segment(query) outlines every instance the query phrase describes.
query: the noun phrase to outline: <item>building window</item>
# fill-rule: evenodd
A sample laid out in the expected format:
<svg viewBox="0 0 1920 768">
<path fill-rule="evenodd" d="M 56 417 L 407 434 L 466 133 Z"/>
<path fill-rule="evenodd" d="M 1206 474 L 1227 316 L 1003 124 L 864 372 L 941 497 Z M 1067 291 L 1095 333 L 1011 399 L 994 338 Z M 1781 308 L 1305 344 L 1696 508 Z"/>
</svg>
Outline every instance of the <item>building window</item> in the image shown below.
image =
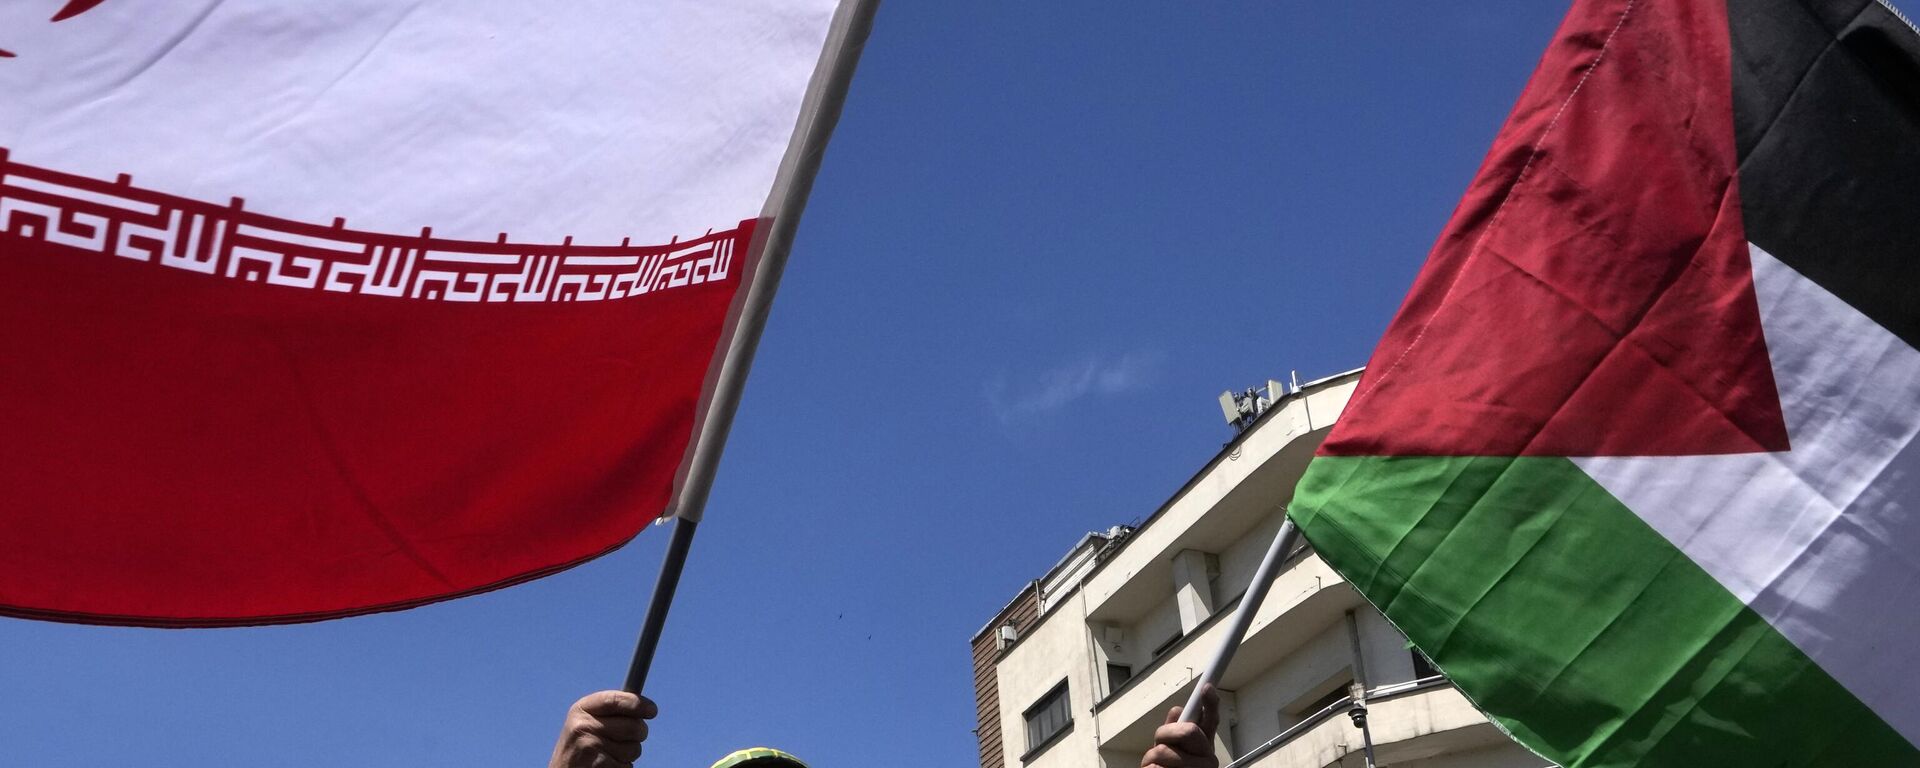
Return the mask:
<svg viewBox="0 0 1920 768">
<path fill-rule="evenodd" d="M 1300 711 L 1296 713 L 1296 717 L 1303 718 L 1311 716 L 1331 706 L 1345 698 L 1349 695 L 1349 690 L 1343 686 L 1332 690 L 1324 694 L 1319 698 L 1303 706 Z"/>
<path fill-rule="evenodd" d="M 1063 681 L 1024 713 L 1027 733 L 1027 743 L 1030 750 L 1040 747 L 1065 730 L 1071 723 L 1071 718 L 1067 682 Z"/>
<path fill-rule="evenodd" d="M 1180 632 L 1175 632 L 1172 636 L 1153 649 L 1151 653 L 1151 658 L 1156 660 L 1170 651 L 1182 640 L 1183 636 Z"/>
<path fill-rule="evenodd" d="M 1284 731 L 1315 716 L 1327 708 L 1347 697 L 1354 679 L 1349 669 L 1343 669 L 1308 690 L 1279 712 L 1279 728 Z"/>
<path fill-rule="evenodd" d="M 1128 665 L 1109 662 L 1106 666 L 1107 670 L 1109 692 L 1116 691 L 1125 685 L 1132 677 L 1132 669 Z"/>
<path fill-rule="evenodd" d="M 1417 649 L 1412 649 L 1411 653 L 1415 680 L 1420 680 L 1442 675 L 1425 654 Z"/>
</svg>

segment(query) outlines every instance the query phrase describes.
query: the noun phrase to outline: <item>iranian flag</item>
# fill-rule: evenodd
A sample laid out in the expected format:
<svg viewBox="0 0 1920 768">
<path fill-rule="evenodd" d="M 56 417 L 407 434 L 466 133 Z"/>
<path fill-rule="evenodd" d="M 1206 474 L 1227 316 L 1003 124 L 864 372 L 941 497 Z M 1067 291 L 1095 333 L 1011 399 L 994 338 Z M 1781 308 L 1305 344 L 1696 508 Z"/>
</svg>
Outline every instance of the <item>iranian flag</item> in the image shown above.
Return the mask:
<svg viewBox="0 0 1920 768">
<path fill-rule="evenodd" d="M 81 622 L 192 626 L 303 621 L 411 606 L 534 578 L 611 551 L 664 512 L 684 511 L 695 454 L 714 457 L 732 406 L 715 381 L 738 381 L 758 331 L 741 308 L 764 305 L 796 218 L 838 104 L 820 85 L 865 31 L 839 0 L 476 0 L 398 3 L 387 0 L 10 0 L 0 4 L 0 610 L 0 614 Z"/>
<path fill-rule="evenodd" d="M 1920 766 L 1920 518 L 1920 96 L 1920 35 L 1891 8 L 1873 0 L 1581 0 L 1575 4 L 1369 365 L 1350 406 L 1304 477 L 1291 512 L 1311 542 L 1475 701 L 1526 746 L 1564 766 Z"/>
</svg>

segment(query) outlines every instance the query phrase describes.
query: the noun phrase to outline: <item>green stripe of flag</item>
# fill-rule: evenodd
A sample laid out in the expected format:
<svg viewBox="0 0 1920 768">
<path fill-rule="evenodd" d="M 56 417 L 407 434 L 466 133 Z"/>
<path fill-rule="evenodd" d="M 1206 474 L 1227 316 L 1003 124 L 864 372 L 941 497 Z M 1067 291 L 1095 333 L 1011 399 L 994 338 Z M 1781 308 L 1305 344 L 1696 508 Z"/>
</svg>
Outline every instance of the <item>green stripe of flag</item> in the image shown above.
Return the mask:
<svg viewBox="0 0 1920 768">
<path fill-rule="evenodd" d="M 1568 460 L 1560 458 L 1319 457 L 1312 463 L 1297 492 L 1292 513 L 1315 548 L 1429 655 L 1465 693 L 1527 746 L 1563 766 L 1678 766 L 1682 755 L 1716 755 L 1715 766 L 1920 766 L 1920 752 L 1757 615 Z"/>
</svg>

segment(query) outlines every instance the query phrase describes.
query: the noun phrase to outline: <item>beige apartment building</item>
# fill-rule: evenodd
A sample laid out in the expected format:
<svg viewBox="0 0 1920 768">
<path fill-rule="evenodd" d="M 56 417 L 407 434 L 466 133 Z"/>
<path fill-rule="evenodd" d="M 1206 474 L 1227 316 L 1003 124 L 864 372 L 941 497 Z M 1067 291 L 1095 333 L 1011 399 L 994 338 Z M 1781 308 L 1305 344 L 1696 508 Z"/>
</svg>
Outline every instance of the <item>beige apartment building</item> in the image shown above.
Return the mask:
<svg viewBox="0 0 1920 768">
<path fill-rule="evenodd" d="M 1358 370 L 1293 387 L 1273 382 L 1230 443 L 1138 528 L 1117 527 L 1085 536 L 1046 574 L 1026 586 L 972 638 L 981 768 L 1134 768 L 1169 708 L 1181 704 L 1221 639 L 1309 459 L 1354 391 Z M 1404 637 L 1319 557 L 1304 545 L 1288 556 L 1222 683 L 1223 722 L 1215 745 L 1230 768 L 1315 768 L 1363 765 L 1362 733 L 1349 713 L 1359 696 L 1378 765 L 1411 768 L 1539 768 L 1550 764 L 1514 743 L 1408 646 Z"/>
</svg>

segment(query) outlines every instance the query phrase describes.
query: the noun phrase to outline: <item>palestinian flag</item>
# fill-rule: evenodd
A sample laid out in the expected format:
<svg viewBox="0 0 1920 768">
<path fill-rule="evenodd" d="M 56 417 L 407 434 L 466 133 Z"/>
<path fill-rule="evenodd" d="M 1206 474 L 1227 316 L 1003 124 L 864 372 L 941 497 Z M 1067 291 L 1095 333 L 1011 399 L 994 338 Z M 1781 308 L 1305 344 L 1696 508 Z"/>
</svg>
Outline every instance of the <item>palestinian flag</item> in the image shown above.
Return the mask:
<svg viewBox="0 0 1920 768">
<path fill-rule="evenodd" d="M 1373 358 L 1353 401 L 1303 480 L 1291 511 L 1315 547 L 1521 743 L 1565 766 L 1920 766 L 1920 669 L 1909 653 L 1920 641 L 1920 210 L 1920 35 L 1893 9 L 1873 0 L 1579 0 L 1571 11 Z"/>
</svg>

